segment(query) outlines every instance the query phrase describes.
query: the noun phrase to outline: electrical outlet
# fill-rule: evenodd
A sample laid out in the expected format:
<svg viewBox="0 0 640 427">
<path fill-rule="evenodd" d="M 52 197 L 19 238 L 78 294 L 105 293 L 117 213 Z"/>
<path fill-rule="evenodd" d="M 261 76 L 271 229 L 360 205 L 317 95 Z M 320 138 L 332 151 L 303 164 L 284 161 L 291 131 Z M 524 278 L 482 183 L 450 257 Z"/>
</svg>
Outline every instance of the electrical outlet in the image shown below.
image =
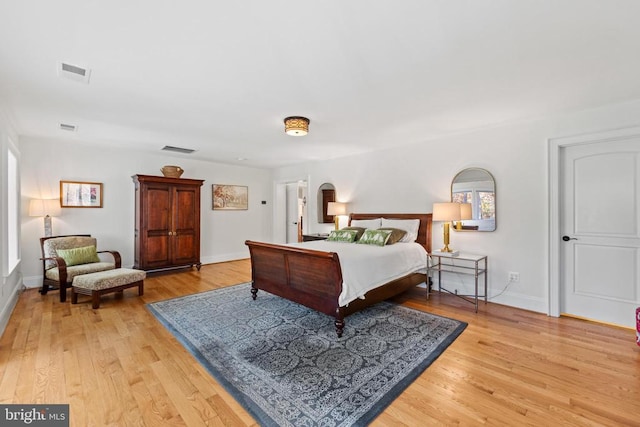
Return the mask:
<svg viewBox="0 0 640 427">
<path fill-rule="evenodd" d="M 508 276 L 508 280 L 511 282 L 518 282 L 520 278 L 520 276 L 519 272 L 509 272 Z"/>
</svg>

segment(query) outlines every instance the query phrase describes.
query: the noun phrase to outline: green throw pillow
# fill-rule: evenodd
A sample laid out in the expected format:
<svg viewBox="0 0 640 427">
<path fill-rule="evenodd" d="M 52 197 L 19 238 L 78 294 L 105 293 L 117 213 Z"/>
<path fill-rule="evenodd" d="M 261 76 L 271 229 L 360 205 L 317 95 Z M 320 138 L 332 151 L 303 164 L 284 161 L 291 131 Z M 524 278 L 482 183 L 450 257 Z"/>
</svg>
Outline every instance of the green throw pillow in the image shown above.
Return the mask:
<svg viewBox="0 0 640 427">
<path fill-rule="evenodd" d="M 392 232 L 391 230 L 381 230 L 367 229 L 362 236 L 356 243 L 363 244 L 367 244 L 371 245 L 384 246 L 387 242 Z"/>
<path fill-rule="evenodd" d="M 344 227 L 340 230 L 354 230 L 358 233 L 357 234 L 355 239 L 356 241 L 360 239 L 365 230 L 365 228 L 364 227 L 346 226 L 348 227 Z"/>
<path fill-rule="evenodd" d="M 407 233 L 405 230 L 395 228 L 387 227 L 382 227 L 378 229 L 381 230 L 390 230 L 391 234 L 386 244 L 389 245 L 399 242 Z"/>
<path fill-rule="evenodd" d="M 71 266 L 90 263 L 96 262 L 100 262 L 100 259 L 97 254 L 96 247 L 94 246 L 85 246 L 87 247 L 82 247 L 70 249 L 57 249 L 57 255 L 62 258 L 63 258 L 67 266 Z"/>
<path fill-rule="evenodd" d="M 327 239 L 329 241 L 342 242 L 346 242 L 350 243 L 355 241 L 357 233 L 357 230 L 334 230 L 330 232 L 330 233 Z"/>
</svg>

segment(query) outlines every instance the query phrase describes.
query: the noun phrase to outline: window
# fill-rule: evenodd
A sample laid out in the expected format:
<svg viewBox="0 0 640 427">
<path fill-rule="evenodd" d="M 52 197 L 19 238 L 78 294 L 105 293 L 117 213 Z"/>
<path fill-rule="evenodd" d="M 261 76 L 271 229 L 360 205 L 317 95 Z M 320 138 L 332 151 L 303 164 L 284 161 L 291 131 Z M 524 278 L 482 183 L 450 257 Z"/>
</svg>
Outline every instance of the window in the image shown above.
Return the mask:
<svg viewBox="0 0 640 427">
<path fill-rule="evenodd" d="M 6 263 L 7 269 L 5 273 L 6 275 L 10 274 L 17 265 L 20 257 L 20 246 L 19 242 L 20 230 L 20 209 L 19 172 L 18 161 L 17 154 L 13 151 L 10 140 L 9 147 L 7 151 L 7 192 L 6 207 L 7 229 L 7 254 Z"/>
</svg>

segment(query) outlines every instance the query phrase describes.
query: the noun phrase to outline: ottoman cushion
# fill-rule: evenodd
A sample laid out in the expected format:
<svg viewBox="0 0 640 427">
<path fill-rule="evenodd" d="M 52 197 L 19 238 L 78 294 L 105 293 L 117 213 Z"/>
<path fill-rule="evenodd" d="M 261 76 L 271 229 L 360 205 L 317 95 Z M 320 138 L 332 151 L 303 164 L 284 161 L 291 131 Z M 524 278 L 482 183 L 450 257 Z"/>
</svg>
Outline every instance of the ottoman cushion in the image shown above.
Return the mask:
<svg viewBox="0 0 640 427">
<path fill-rule="evenodd" d="M 110 270 L 75 276 L 73 279 L 73 286 L 80 288 L 94 290 L 103 290 L 143 280 L 146 276 L 146 271 L 124 268 L 116 269 Z"/>
</svg>

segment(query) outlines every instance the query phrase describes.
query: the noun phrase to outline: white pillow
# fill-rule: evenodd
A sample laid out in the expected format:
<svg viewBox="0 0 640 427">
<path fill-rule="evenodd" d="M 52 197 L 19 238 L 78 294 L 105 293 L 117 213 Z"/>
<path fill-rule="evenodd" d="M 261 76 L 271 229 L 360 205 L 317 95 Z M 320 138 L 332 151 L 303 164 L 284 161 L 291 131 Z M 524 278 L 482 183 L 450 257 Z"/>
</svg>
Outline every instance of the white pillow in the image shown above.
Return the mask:
<svg viewBox="0 0 640 427">
<path fill-rule="evenodd" d="M 375 218 L 377 219 L 359 220 L 355 219 L 351 220 L 351 224 L 349 224 L 353 227 L 362 227 L 366 229 L 377 229 L 381 227 L 381 224 L 382 218 Z"/>
<path fill-rule="evenodd" d="M 382 218 L 381 226 L 387 228 L 396 228 L 401 229 L 406 231 L 405 236 L 398 242 L 415 242 L 417 238 L 420 223 L 420 219 L 392 219 Z"/>
</svg>

